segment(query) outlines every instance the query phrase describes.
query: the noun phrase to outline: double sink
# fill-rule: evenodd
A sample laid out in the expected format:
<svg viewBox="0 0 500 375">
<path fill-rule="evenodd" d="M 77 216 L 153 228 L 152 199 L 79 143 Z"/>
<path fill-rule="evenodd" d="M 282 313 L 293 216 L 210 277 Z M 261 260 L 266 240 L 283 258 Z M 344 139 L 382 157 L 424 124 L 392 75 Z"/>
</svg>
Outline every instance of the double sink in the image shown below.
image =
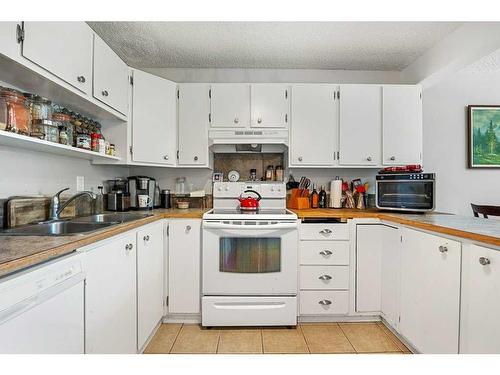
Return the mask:
<svg viewBox="0 0 500 375">
<path fill-rule="evenodd" d="M 145 218 L 152 215 L 152 213 L 107 213 L 69 219 L 53 220 L 12 228 L 0 231 L 0 235 L 19 236 L 59 236 L 84 234 L 103 229 L 110 226 Z"/>
</svg>

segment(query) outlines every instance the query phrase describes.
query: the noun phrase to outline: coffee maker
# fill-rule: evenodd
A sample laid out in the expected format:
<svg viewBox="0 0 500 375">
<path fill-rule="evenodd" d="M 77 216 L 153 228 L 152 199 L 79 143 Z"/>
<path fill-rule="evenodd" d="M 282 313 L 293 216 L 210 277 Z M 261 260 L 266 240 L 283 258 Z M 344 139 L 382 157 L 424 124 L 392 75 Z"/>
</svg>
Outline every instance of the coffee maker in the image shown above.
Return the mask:
<svg viewBox="0 0 500 375">
<path fill-rule="evenodd" d="M 112 180 L 108 180 L 105 182 L 107 194 L 106 195 L 106 206 L 107 210 L 112 211 L 118 211 L 122 212 L 130 210 L 130 195 L 128 191 L 128 180 L 123 178 L 117 178 Z"/>
<path fill-rule="evenodd" d="M 151 209 L 156 205 L 155 198 L 156 183 L 155 179 L 150 177 L 144 176 L 132 176 L 128 178 L 128 190 L 130 194 L 130 205 L 131 209 L 140 210 L 146 210 Z M 146 200 L 144 196 L 148 196 L 150 198 Z"/>
</svg>

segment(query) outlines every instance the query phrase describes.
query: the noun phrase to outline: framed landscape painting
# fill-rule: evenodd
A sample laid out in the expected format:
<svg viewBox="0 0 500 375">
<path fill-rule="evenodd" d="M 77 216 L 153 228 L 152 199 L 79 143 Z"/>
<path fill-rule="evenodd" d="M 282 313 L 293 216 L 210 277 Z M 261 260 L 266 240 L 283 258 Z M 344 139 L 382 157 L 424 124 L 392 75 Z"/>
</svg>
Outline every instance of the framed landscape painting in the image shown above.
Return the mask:
<svg viewBox="0 0 500 375">
<path fill-rule="evenodd" d="M 468 105 L 468 162 L 469 168 L 500 168 L 500 106 L 492 105 Z"/>
</svg>

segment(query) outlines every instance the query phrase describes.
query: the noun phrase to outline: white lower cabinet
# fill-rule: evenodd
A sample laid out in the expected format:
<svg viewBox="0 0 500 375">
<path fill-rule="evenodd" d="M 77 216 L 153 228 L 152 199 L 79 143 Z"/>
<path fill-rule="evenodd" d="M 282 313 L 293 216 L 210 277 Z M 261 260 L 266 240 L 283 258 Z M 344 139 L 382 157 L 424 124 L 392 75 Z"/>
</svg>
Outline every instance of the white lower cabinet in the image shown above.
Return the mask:
<svg viewBox="0 0 500 375">
<path fill-rule="evenodd" d="M 380 226 L 382 247 L 381 256 L 381 282 L 380 287 L 381 291 L 380 298 L 380 305 L 381 315 L 394 329 L 398 329 L 399 325 L 399 321 L 400 307 L 399 303 L 400 283 L 401 247 L 400 229 L 389 226 L 383 225 Z"/>
<path fill-rule="evenodd" d="M 500 251 L 476 245 L 471 245 L 464 249 L 462 268 L 462 297 L 461 318 L 460 353 L 466 353 L 487 354 L 491 353 L 500 354 L 500 325 L 499 321 L 500 311 Z"/>
<path fill-rule="evenodd" d="M 136 326 L 137 322 L 136 297 L 136 241 L 135 232 L 129 232 L 126 234 L 109 240 L 86 252 L 84 259 L 84 268 L 86 272 L 85 301 L 85 353 L 137 353 L 137 335 Z"/>
<path fill-rule="evenodd" d="M 137 341 L 137 350 L 141 350 L 149 337 L 163 317 L 163 312 L 164 292 L 163 288 L 164 280 L 164 269 L 163 232 L 164 225 L 163 221 L 159 221 L 145 227 L 137 232 Z"/>
<path fill-rule="evenodd" d="M 200 289 L 201 227 L 201 220 L 191 219 L 179 219 L 169 221 L 168 228 L 169 235 L 168 240 L 168 312 L 171 314 L 198 314 L 200 311 L 201 287 Z"/>
<path fill-rule="evenodd" d="M 333 290 L 313 291 L 301 290 L 299 298 L 300 300 L 300 313 L 303 315 L 344 315 L 348 313 L 349 301 L 349 292 L 346 290 L 341 290 L 337 291 Z"/>
<path fill-rule="evenodd" d="M 460 283 L 461 243 L 415 230 L 404 228 L 403 233 L 401 268 L 401 311 L 400 332 L 420 353 L 458 353 L 459 337 Z"/>
</svg>

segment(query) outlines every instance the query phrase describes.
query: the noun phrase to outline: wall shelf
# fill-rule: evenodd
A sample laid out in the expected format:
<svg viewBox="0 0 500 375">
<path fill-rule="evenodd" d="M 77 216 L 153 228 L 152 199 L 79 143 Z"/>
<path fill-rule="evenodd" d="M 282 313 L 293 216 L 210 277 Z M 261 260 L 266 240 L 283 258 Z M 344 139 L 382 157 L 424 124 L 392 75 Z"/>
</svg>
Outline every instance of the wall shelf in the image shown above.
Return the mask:
<svg viewBox="0 0 500 375">
<path fill-rule="evenodd" d="M 20 148 L 35 151 L 39 151 L 53 154 L 85 159 L 94 161 L 97 160 L 105 160 L 109 162 L 122 160 L 118 157 L 100 154 L 95 152 L 61 144 L 50 142 L 27 136 L 0 130 L 0 145 L 16 148 Z"/>
</svg>

